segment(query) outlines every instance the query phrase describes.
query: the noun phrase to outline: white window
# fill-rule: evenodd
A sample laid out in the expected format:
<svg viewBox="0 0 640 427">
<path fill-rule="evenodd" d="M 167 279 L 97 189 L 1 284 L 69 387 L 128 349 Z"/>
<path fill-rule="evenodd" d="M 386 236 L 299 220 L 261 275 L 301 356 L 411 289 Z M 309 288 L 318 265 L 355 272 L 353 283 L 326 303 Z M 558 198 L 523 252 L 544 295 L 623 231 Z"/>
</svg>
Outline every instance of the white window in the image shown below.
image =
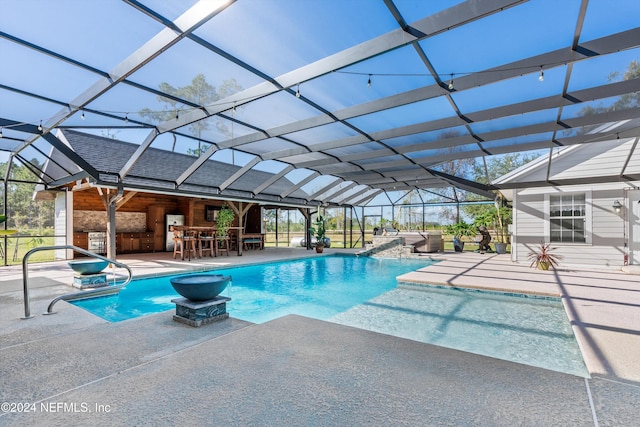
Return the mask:
<svg viewBox="0 0 640 427">
<path fill-rule="evenodd" d="M 588 198 L 590 198 L 590 194 L 586 193 L 575 193 L 571 194 L 554 194 L 546 196 L 547 216 L 547 235 L 550 242 L 559 243 L 591 243 L 590 234 L 590 226 L 591 212 L 589 208 Z"/>
</svg>

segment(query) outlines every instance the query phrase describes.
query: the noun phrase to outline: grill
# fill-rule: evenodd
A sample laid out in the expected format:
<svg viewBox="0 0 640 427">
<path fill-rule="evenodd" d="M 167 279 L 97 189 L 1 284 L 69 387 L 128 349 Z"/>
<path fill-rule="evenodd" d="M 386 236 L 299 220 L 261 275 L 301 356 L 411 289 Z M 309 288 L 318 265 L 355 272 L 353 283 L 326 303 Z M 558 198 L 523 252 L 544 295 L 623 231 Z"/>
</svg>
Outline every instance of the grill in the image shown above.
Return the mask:
<svg viewBox="0 0 640 427">
<path fill-rule="evenodd" d="M 88 250 L 95 253 L 102 254 L 106 254 L 106 232 L 88 232 Z"/>
</svg>

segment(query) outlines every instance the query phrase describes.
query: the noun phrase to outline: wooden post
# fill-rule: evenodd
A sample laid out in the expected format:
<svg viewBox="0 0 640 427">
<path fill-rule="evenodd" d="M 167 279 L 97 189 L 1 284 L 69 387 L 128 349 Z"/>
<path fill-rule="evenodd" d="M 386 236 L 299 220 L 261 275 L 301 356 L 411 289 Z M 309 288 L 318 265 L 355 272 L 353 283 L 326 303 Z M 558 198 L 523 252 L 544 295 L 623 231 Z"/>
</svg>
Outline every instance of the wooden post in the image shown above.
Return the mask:
<svg viewBox="0 0 640 427">
<path fill-rule="evenodd" d="M 106 232 L 107 234 L 107 246 L 106 250 L 108 258 L 115 260 L 116 258 L 116 236 L 115 232 L 116 228 L 116 209 L 117 211 L 116 203 L 123 197 L 123 190 L 119 189 L 115 194 L 110 194 L 109 188 L 105 194 L 100 187 L 98 191 L 107 212 Z M 133 192 L 128 195 L 127 201 L 137 193 Z"/>
<path fill-rule="evenodd" d="M 255 203 L 247 203 L 245 207 L 244 202 L 237 202 L 237 204 L 232 201 L 228 201 L 227 203 L 238 217 L 238 233 L 237 252 L 238 256 L 242 256 L 242 247 L 244 223 L 244 216 L 248 211 Z"/>
</svg>

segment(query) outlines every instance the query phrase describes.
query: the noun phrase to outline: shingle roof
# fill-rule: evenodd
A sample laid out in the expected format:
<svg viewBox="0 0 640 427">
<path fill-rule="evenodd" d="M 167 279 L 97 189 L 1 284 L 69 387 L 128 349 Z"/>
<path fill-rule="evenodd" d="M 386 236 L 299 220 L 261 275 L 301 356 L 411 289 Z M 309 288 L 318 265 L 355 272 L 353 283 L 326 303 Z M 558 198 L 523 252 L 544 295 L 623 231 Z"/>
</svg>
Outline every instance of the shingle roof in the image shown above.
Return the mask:
<svg viewBox="0 0 640 427">
<path fill-rule="evenodd" d="M 216 195 L 218 187 L 242 167 L 212 160 L 208 160 L 177 189 L 175 183 L 180 176 L 194 161 L 194 156 L 153 148 L 148 148 L 134 165 L 121 184 L 127 187 L 154 187 L 179 193 L 189 192 Z M 114 139 L 64 129 L 59 137 L 67 142 L 74 152 L 85 160 L 98 171 L 99 175 L 92 178 L 108 181 L 107 175 L 112 177 L 116 176 L 138 149 L 138 145 Z M 249 198 L 256 188 L 274 176 L 270 173 L 254 170 L 249 170 L 225 189 L 221 195 Z M 262 199 L 278 198 L 280 194 L 290 189 L 294 184 L 285 178 L 281 178 L 260 193 Z M 82 171 L 68 160 L 62 161 L 62 153 L 58 153 L 54 158 L 64 166 L 77 172 Z M 296 190 L 289 196 L 289 202 L 298 199 L 304 200 L 310 196 L 302 190 Z M 61 168 L 51 162 L 45 172 L 50 175 L 56 177 L 62 174 Z"/>
</svg>

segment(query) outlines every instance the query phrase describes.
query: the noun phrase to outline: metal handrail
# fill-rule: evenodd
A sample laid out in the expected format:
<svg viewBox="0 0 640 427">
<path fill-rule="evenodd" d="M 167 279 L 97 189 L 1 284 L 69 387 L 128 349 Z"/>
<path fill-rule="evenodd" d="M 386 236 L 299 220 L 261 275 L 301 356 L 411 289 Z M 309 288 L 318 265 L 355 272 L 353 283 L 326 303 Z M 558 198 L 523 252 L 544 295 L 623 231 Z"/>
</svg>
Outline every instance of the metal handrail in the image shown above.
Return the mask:
<svg viewBox="0 0 640 427">
<path fill-rule="evenodd" d="M 30 312 L 30 301 L 28 285 L 28 260 L 31 255 L 36 252 L 45 250 L 70 249 L 88 256 L 101 259 L 122 268 L 126 269 L 128 273 L 128 277 L 122 284 L 110 286 L 109 289 L 120 289 L 128 284 L 132 278 L 132 271 L 127 265 L 103 256 L 73 245 L 60 245 L 56 246 L 45 246 L 32 249 L 26 253 L 22 261 L 23 269 L 23 287 L 24 297 L 25 319 L 33 318 Z M 52 300 L 48 307 L 46 314 L 53 314 L 52 309 L 55 303 L 61 300 L 75 299 L 79 297 L 104 293 L 106 288 L 102 287 L 59 296 Z"/>
</svg>

